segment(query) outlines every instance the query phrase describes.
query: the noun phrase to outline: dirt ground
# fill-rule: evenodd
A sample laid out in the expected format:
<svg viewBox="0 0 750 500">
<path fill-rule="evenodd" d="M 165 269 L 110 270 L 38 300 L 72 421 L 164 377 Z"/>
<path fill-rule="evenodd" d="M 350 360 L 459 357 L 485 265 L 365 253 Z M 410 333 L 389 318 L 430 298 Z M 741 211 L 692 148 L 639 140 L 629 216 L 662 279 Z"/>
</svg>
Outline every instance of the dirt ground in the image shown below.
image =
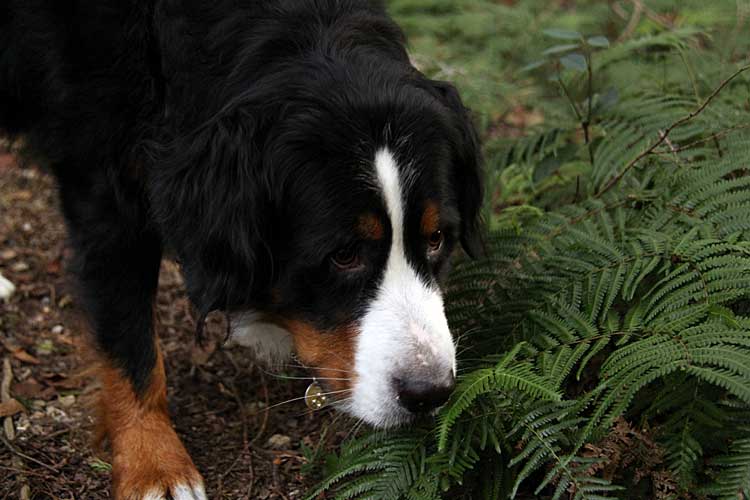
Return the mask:
<svg viewBox="0 0 750 500">
<path fill-rule="evenodd" d="M 88 332 L 64 269 L 69 254 L 52 178 L 35 166 L 19 167 L 10 154 L 0 152 L 0 272 L 18 286 L 9 303 L 0 303 L 0 361 L 5 365 L 0 378 L 23 408 L 10 417 L 1 418 L 5 430 L 0 430 L 0 498 L 69 499 L 109 499 L 110 467 L 106 450 L 95 450 L 92 444 L 93 410 L 96 386 L 91 374 L 91 355 L 84 355 Z M 208 326 L 209 342 L 205 350 L 194 343 L 194 320 L 175 264 L 163 262 L 157 309 L 157 330 L 167 364 L 171 413 L 176 427 L 204 478 L 210 498 L 301 499 L 316 479 L 302 451 L 303 446 L 320 452 L 334 447 L 351 432 L 353 421 L 327 410 L 311 413 L 300 400 L 278 405 L 284 401 L 302 396 L 309 381 L 289 378 L 308 375 L 291 365 L 273 373 L 254 364 L 251 352 L 238 348 L 222 349 L 225 328 L 221 317 L 211 319 Z"/>
</svg>

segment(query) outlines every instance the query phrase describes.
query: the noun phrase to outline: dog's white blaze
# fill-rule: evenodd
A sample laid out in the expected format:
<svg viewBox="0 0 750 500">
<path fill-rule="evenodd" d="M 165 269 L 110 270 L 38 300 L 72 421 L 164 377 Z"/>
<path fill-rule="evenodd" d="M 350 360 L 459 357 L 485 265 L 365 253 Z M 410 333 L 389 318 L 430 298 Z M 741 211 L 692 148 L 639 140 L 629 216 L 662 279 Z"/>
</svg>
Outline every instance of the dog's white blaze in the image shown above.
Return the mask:
<svg viewBox="0 0 750 500">
<path fill-rule="evenodd" d="M 404 216 L 403 201 L 406 197 L 405 187 L 400 181 L 398 167 L 393 156 L 386 148 L 376 153 L 375 162 L 376 173 L 385 202 L 392 229 L 392 241 L 382 283 L 375 298 L 362 319 L 355 352 L 355 368 L 356 378 L 352 398 L 346 407 L 350 412 L 374 425 L 385 427 L 402 422 L 408 415 L 399 405 L 393 386 L 394 377 L 418 377 L 424 379 L 442 377 L 451 370 L 455 371 L 455 349 L 444 312 L 442 297 L 439 291 L 423 282 L 407 260 L 404 242 Z"/>
</svg>

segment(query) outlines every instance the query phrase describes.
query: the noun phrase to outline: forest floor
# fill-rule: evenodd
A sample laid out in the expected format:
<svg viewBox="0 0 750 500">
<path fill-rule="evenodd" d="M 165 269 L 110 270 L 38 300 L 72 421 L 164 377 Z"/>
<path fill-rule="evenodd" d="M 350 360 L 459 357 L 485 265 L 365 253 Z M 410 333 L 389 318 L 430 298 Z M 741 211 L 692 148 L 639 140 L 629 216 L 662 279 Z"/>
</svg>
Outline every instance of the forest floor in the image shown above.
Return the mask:
<svg viewBox="0 0 750 500">
<path fill-rule="evenodd" d="M 0 433 L 0 498 L 69 499 L 109 499 L 110 469 L 108 453 L 93 446 L 94 403 L 97 389 L 91 370 L 93 360 L 87 348 L 90 333 L 72 291 L 72 281 L 64 269 L 70 254 L 52 177 L 35 166 L 19 167 L 10 154 L 0 154 L 0 272 L 18 288 L 8 303 L 0 303 L 0 364 L 4 364 L 0 379 L 24 408 L 13 415 Z M 170 410 L 176 429 L 203 475 L 210 498 L 301 499 L 317 476 L 303 473 L 308 462 L 303 449 L 324 450 L 333 447 L 351 432 L 352 422 L 328 410 L 311 413 L 299 399 L 288 404 L 278 404 L 303 395 L 308 382 L 287 377 L 306 375 L 295 367 L 285 367 L 281 376 L 253 363 L 252 353 L 241 348 L 222 349 L 225 329 L 222 317 L 209 320 L 207 348 L 199 348 L 194 341 L 195 322 L 175 263 L 163 262 L 157 306 L 157 329 L 167 366 Z M 325 428 L 340 430 L 324 433 Z"/>
</svg>

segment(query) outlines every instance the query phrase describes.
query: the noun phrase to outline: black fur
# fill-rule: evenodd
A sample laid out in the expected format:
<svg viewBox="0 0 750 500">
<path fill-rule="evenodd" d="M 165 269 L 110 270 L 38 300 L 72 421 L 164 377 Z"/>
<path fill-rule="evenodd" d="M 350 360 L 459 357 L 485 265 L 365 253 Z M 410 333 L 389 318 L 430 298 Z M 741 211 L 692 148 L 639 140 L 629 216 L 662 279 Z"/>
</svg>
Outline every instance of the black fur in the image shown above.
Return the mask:
<svg viewBox="0 0 750 500">
<path fill-rule="evenodd" d="M 44 158 L 58 178 L 63 208 L 77 257 L 75 271 L 102 350 L 125 369 L 137 388 L 145 387 L 154 362 L 151 309 L 162 251 L 171 250 L 181 262 L 190 296 L 200 311 L 255 309 L 306 320 L 325 328 L 350 319 L 361 311 L 383 271 L 389 240 L 361 243 L 354 238 L 358 214 L 386 214 L 383 204 L 366 180 L 376 150 L 387 145 L 400 158 L 404 177 L 416 180 L 407 211 L 416 215 L 425 199 L 441 200 L 446 247 L 438 260 L 427 261 L 422 240 L 413 235 L 407 242 L 411 258 L 422 274 L 436 280 L 444 273 L 451 247 L 459 240 L 472 257 L 482 253 L 479 214 L 483 191 L 477 135 L 454 87 L 427 79 L 409 64 L 402 33 L 379 5 L 360 0 L 278 0 L 274 1 L 120 0 L 6 0 L 0 4 L 0 129 L 12 136 L 23 136 L 29 152 Z M 363 272 L 343 274 L 332 268 L 330 254 L 353 244 L 367 265 Z"/>
</svg>

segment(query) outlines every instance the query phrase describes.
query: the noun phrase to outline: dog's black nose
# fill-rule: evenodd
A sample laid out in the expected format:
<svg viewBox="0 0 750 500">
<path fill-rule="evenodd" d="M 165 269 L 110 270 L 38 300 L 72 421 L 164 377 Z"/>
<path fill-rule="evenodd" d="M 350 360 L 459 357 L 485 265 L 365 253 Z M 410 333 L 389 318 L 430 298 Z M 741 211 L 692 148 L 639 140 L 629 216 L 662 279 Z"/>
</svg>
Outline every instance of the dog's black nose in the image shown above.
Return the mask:
<svg viewBox="0 0 750 500">
<path fill-rule="evenodd" d="M 402 379 L 398 378 L 394 381 L 400 404 L 412 413 L 426 413 L 444 404 L 450 396 L 455 386 L 455 377 L 451 371 L 446 378 L 445 376 L 442 380 L 430 380 L 406 378 Z"/>
</svg>

